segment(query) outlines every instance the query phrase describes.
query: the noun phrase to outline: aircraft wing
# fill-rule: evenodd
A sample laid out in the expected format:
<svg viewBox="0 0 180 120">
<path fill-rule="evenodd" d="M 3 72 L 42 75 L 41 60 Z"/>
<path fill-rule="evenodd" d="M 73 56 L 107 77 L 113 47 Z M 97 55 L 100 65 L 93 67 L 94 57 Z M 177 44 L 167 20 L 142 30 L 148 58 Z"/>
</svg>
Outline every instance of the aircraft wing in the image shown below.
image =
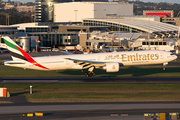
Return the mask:
<svg viewBox="0 0 180 120">
<path fill-rule="evenodd" d="M 65 59 L 71 60 L 75 63 L 83 67 L 82 68 L 82 69 L 86 69 L 92 67 L 93 65 L 96 69 L 97 68 L 101 67 L 105 65 L 105 62 L 89 61 L 85 60 L 81 60 L 75 59 L 67 58 Z"/>
</svg>

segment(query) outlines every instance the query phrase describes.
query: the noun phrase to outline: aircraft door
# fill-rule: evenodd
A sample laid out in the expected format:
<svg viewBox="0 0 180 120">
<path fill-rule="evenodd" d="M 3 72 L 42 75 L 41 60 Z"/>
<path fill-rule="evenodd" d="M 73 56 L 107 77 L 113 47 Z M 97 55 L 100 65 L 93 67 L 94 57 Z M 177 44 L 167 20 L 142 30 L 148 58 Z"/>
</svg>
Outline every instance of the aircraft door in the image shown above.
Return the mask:
<svg viewBox="0 0 180 120">
<path fill-rule="evenodd" d="M 101 60 L 101 56 L 98 56 L 98 60 L 100 61 Z"/>
<path fill-rule="evenodd" d="M 162 53 L 160 53 L 160 59 L 163 59 L 164 58 L 164 54 Z"/>
<path fill-rule="evenodd" d="M 67 66 L 71 63 L 69 62 L 71 61 L 67 60 L 65 61 Z"/>
</svg>

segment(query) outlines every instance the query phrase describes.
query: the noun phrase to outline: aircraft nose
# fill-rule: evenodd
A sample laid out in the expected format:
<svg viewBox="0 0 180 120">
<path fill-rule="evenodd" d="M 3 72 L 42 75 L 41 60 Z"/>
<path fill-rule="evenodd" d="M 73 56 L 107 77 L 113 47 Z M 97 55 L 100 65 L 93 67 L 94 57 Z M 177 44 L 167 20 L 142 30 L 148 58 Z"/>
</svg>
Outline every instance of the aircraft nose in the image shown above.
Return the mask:
<svg viewBox="0 0 180 120">
<path fill-rule="evenodd" d="M 178 57 L 177 56 L 177 55 L 174 55 L 172 56 L 175 61 Z"/>
<path fill-rule="evenodd" d="M 176 60 L 178 58 L 176 54 L 175 57 Z"/>
<path fill-rule="evenodd" d="M 178 57 L 178 56 L 172 53 L 171 56 L 172 60 L 176 60 Z"/>
</svg>

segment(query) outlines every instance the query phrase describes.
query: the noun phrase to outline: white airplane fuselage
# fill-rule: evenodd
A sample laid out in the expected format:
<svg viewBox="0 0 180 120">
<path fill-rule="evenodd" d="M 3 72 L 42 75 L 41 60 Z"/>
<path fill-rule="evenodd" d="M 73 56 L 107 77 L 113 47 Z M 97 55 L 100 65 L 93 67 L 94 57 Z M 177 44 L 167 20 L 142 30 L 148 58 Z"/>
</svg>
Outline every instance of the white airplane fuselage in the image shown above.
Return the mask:
<svg viewBox="0 0 180 120">
<path fill-rule="evenodd" d="M 56 70 L 75 69 L 82 69 L 82 66 L 78 64 L 71 60 L 68 59 L 76 59 L 80 60 L 96 62 L 113 63 L 119 63 L 119 66 L 129 66 L 142 65 L 159 64 L 166 63 L 176 59 L 178 57 L 177 56 L 172 54 L 171 52 L 155 50 L 149 50 L 147 51 L 138 51 L 118 52 L 100 53 L 84 54 L 64 55 L 54 56 L 34 57 L 33 58 L 36 62 L 45 67 L 49 69 L 45 69 L 41 67 L 35 65 L 29 62 L 25 62 L 24 64 L 17 64 L 14 62 L 22 62 L 20 61 L 5 62 L 4 64 L 8 66 L 20 67 L 26 69 L 46 70 Z"/>
</svg>

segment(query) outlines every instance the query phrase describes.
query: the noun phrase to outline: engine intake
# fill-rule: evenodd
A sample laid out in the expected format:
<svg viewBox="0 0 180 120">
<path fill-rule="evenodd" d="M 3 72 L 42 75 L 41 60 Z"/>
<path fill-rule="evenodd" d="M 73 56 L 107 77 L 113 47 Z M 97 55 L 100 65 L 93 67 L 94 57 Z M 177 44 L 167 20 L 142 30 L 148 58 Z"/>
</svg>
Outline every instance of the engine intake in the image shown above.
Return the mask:
<svg viewBox="0 0 180 120">
<path fill-rule="evenodd" d="M 119 70 L 119 63 L 113 62 L 115 63 L 106 63 L 106 65 L 102 68 L 106 70 L 106 72 L 118 72 Z"/>
</svg>

